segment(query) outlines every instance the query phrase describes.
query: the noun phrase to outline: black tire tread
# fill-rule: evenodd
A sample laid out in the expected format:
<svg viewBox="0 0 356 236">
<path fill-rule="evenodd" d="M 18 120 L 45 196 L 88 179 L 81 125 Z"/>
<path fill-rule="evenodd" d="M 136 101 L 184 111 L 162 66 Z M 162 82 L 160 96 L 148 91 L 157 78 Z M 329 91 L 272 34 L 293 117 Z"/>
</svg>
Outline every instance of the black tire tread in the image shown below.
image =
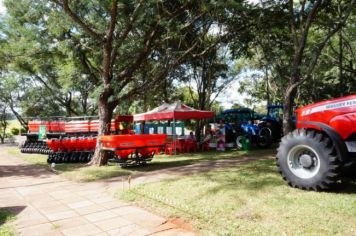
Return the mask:
<svg viewBox="0 0 356 236">
<path fill-rule="evenodd" d="M 339 179 L 341 166 L 337 156 L 335 148 L 333 144 L 329 138 L 321 133 L 313 130 L 297 129 L 284 136 L 281 140 L 279 148 L 277 150 L 278 152 L 276 158 L 276 162 L 278 169 L 278 171 L 281 175 L 284 180 L 292 187 L 301 189 L 318 191 L 330 189 L 336 182 Z M 324 147 L 325 151 L 328 155 L 328 159 L 329 161 L 327 173 L 325 176 L 325 178 L 319 181 L 312 186 L 301 186 L 285 175 L 283 170 L 279 164 L 280 154 L 281 148 L 292 140 L 299 136 L 305 136 L 309 138 L 313 139 L 320 143 Z"/>
</svg>

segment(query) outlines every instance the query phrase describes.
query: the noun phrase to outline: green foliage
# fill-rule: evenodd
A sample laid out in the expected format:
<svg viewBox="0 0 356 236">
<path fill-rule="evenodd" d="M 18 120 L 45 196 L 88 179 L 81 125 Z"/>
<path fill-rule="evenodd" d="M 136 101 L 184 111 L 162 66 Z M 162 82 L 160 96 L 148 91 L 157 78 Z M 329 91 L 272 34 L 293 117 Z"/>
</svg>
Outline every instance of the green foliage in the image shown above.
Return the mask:
<svg viewBox="0 0 356 236">
<path fill-rule="evenodd" d="M 4 143 L 4 139 L 6 138 L 7 134 L 7 129 L 9 124 L 7 118 L 7 107 L 5 103 L 0 102 L 0 142 L 3 143 Z"/>
<path fill-rule="evenodd" d="M 4 1 L 7 8 L 7 14 L 1 25 L 2 30 L 3 46 L 0 54 L 4 55 L 7 62 L 6 71 L 3 76 L 7 81 L 7 85 L 10 86 L 10 82 L 17 86 L 8 89 L 14 101 L 19 103 L 13 105 L 22 110 L 24 116 L 40 116 L 82 114 L 91 114 L 91 110 L 95 109 L 89 100 L 89 92 L 94 88 L 87 83 L 88 72 L 84 70 L 80 64 L 80 60 L 72 50 L 78 48 L 80 54 L 81 46 L 74 47 L 75 40 L 79 41 L 67 31 L 69 24 L 65 27 L 58 19 L 59 15 L 51 10 L 51 5 L 44 2 L 40 2 L 31 5 L 29 1 L 24 0 L 22 1 Z M 18 34 L 22 34 L 19 41 Z M 24 9 L 23 6 L 29 6 Z M 55 24 L 56 28 L 52 28 Z"/>
<path fill-rule="evenodd" d="M 7 62 L 5 77 L 15 74 L 17 84 L 26 84 L 22 90 L 20 102 L 16 106 L 21 108 L 25 116 L 68 115 L 95 114 L 97 110 L 97 101 L 103 89 L 102 82 L 103 46 L 82 27 L 65 13 L 62 8 L 51 2 L 40 1 L 32 5 L 28 0 L 14 1 L 4 1 L 8 11 L 1 25 L 3 44 L 1 55 L 6 58 Z M 166 102 L 172 99 L 170 95 L 176 86 L 172 83 L 176 76 L 176 72 L 184 62 L 186 57 L 193 57 L 193 52 L 184 54 L 200 40 L 198 25 L 210 21 L 209 17 L 223 10 L 222 6 L 203 2 L 196 3 L 181 1 L 172 2 L 168 1 L 159 2 L 155 1 L 143 1 L 139 4 L 133 1 L 120 2 L 112 47 L 116 56 L 110 69 L 110 87 L 114 89 L 109 99 L 111 103 L 120 100 L 117 112 L 123 114 L 129 110 L 133 100 L 137 101 L 141 111 L 158 104 L 162 103 L 162 96 Z M 102 37 L 107 30 L 111 2 L 89 1 L 73 2 L 69 4 L 70 9 L 94 31 Z M 203 46 L 194 50 L 194 55 L 204 51 Z M 19 41 L 17 35 L 22 35 Z M 154 37 L 150 39 L 150 32 Z M 181 8 L 181 11 L 174 11 Z"/>
<path fill-rule="evenodd" d="M 13 236 L 17 235 L 15 230 L 13 226 L 8 224 L 16 219 L 15 214 L 14 214 L 10 211 L 6 209 L 0 209 L 0 235 L 3 236 Z"/>
<path fill-rule="evenodd" d="M 250 72 L 245 74 L 239 90 L 240 93 L 244 92 L 251 96 L 248 99 L 247 103 L 258 102 L 269 100 L 270 103 L 279 103 L 283 101 L 284 96 L 293 68 L 293 42 L 292 35 L 290 31 L 288 5 L 282 2 L 268 1 L 263 1 L 266 3 L 260 7 L 258 5 L 254 11 L 257 14 L 256 19 L 256 23 L 249 28 L 256 37 L 250 43 L 248 56 L 242 59 L 238 59 L 238 63 L 244 65 Z M 350 55 L 355 51 L 355 31 L 353 25 L 355 18 L 354 12 L 350 16 L 341 30 L 342 39 L 340 44 L 340 34 L 335 34 L 329 41 L 325 47 L 313 72 L 311 78 L 305 81 L 303 85 L 299 86 L 297 93 L 294 99 L 298 105 L 307 104 L 321 100 L 355 93 L 355 82 L 354 77 L 356 58 Z M 308 65 L 311 60 L 314 50 L 330 31 L 342 18 L 343 14 L 347 11 L 350 1 L 329 1 L 322 4 L 309 30 L 307 42 L 300 68 L 302 78 L 307 73 Z M 294 11 L 296 18 L 300 17 L 300 4 L 296 3 Z M 307 1 L 307 6 L 311 7 L 314 3 Z M 301 22 L 297 21 L 296 27 L 300 26 Z M 304 14 L 309 13 L 306 10 Z"/>
<path fill-rule="evenodd" d="M 15 215 L 11 212 L 7 210 L 0 210 L 0 225 L 5 223 L 14 219 Z"/>
<path fill-rule="evenodd" d="M 76 22 L 54 1 L 4 0 L 8 13 L 0 19 L 0 99 L 26 128 L 26 121 L 21 117 L 91 115 L 98 115 L 98 101 L 106 85 L 111 88 L 106 100 L 115 114 L 141 113 L 166 102 L 180 100 L 196 108 L 218 111 L 222 109 L 215 98 L 224 94 L 224 90 L 234 79 L 239 79 L 240 87 L 236 93 L 250 95 L 244 103 L 250 105 L 267 101 L 271 103 L 280 103 L 289 84 L 293 67 L 294 43 L 289 23 L 291 18 L 287 1 L 263 1 L 258 4 L 252 4 L 247 1 L 119 1 L 111 54 L 112 58 L 107 85 L 103 84 L 103 41 L 94 37 L 81 25 Z M 338 96 L 356 93 L 355 66 L 355 9 L 340 31 L 329 40 L 310 78 L 299 87 L 294 99 L 299 105 Z M 306 73 L 314 51 L 327 33 L 340 21 L 350 1 L 323 1 L 309 30 L 300 69 L 302 76 Z M 112 1 L 70 1 L 69 8 L 103 40 L 109 24 Z M 295 3 L 293 12 L 298 30 L 315 1 L 306 1 L 307 8 L 302 12 L 301 3 Z"/>
<path fill-rule="evenodd" d="M 10 133 L 11 131 L 11 134 L 15 135 L 19 135 L 20 131 L 20 129 L 16 128 L 11 128 Z"/>
</svg>

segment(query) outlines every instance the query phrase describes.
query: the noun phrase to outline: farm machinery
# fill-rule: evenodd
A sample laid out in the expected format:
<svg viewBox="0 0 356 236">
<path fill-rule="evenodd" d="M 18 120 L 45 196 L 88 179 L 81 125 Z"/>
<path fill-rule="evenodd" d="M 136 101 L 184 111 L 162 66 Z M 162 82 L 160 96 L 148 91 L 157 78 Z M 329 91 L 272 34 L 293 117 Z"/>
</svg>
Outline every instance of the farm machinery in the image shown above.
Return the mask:
<svg viewBox="0 0 356 236">
<path fill-rule="evenodd" d="M 272 141 L 275 142 L 280 141 L 281 137 L 283 136 L 282 123 L 283 109 L 283 105 L 279 104 L 271 104 L 267 105 L 267 112 L 266 116 L 262 117 L 262 118 L 258 124 L 260 128 L 266 127 L 270 129 L 271 131 Z M 295 127 L 296 122 L 296 118 L 293 114 L 292 118 L 294 126 Z"/>
<path fill-rule="evenodd" d="M 159 153 L 165 144 L 166 138 L 166 134 L 160 134 L 140 135 L 122 134 L 120 135 L 108 135 L 100 136 L 98 141 L 96 137 L 65 138 L 63 139 L 51 139 L 47 140 L 47 144 L 51 150 L 48 156 L 48 163 L 79 162 L 89 162 L 92 158 L 97 144 L 100 144 L 100 149 L 111 153 L 111 160 L 117 162 L 123 167 L 135 165 L 142 165 L 152 160 L 155 154 Z"/>
<path fill-rule="evenodd" d="M 231 142 L 235 142 L 238 148 L 242 148 L 242 139 L 248 139 L 250 143 L 255 145 L 261 148 L 267 148 L 271 146 L 272 142 L 272 131 L 270 127 L 266 126 L 260 126 L 259 124 L 255 124 L 255 120 L 257 120 L 256 114 L 251 109 L 247 108 L 242 108 L 238 109 L 231 109 L 223 111 L 217 118 L 225 121 L 230 124 L 226 130 L 226 139 L 227 143 Z"/>
<path fill-rule="evenodd" d="M 47 162 L 50 163 L 77 162 L 88 162 L 92 159 L 96 145 L 97 141 L 97 137 L 82 137 L 78 138 L 72 137 L 73 138 L 53 139 L 47 139 L 46 143 L 50 151 L 48 154 Z"/>
<path fill-rule="evenodd" d="M 272 144 L 272 132 L 270 128 L 268 127 L 260 127 L 259 125 L 253 124 L 250 122 L 246 122 L 248 123 L 244 123 L 240 124 L 240 128 L 237 133 L 236 142 L 238 148 L 242 148 L 242 140 L 247 138 L 251 144 L 255 144 L 257 147 L 262 148 L 267 148 L 271 146 Z"/>
<path fill-rule="evenodd" d="M 271 131 L 272 140 L 275 141 L 281 140 L 280 139 L 283 133 L 282 130 L 282 115 L 283 105 L 280 105 L 277 104 L 273 105 L 267 105 L 267 115 L 262 118 L 260 123 L 257 125 L 261 128 L 265 127 L 270 129 Z"/>
<path fill-rule="evenodd" d="M 140 135 L 113 135 L 101 136 L 100 139 L 101 150 L 110 152 L 113 158 L 112 161 L 117 162 L 120 166 L 124 167 L 131 166 L 143 165 L 152 160 L 155 154 L 161 152 L 164 147 L 167 138 L 167 134 L 142 134 Z"/>
<path fill-rule="evenodd" d="M 127 129 L 122 129 L 122 122 L 132 123 L 134 117 L 130 116 L 117 116 L 111 123 L 111 135 L 97 137 L 99 126 L 99 121 L 95 119 L 91 119 L 87 117 L 66 118 L 67 121 L 62 120 L 40 121 L 29 121 L 29 130 L 26 135 L 27 139 L 20 150 L 25 153 L 39 153 L 48 155 L 47 163 L 67 163 L 80 162 L 84 163 L 88 162 L 92 159 L 96 147 L 100 144 L 100 149 L 109 152 L 113 161 L 118 162 L 121 166 L 142 165 L 152 160 L 154 154 L 160 152 L 166 141 L 166 135 L 136 135 Z M 39 140 L 40 126 L 45 127 L 46 133 L 46 140 Z"/>
<path fill-rule="evenodd" d="M 76 138 L 79 139 L 85 137 L 93 137 L 97 136 L 98 131 L 99 127 L 99 120 L 95 119 L 95 117 L 73 117 L 69 118 L 59 117 L 52 117 L 44 120 L 36 119 L 28 122 L 28 132 L 24 134 L 27 138 L 25 142 L 21 146 L 21 152 L 26 153 L 30 153 L 49 154 L 51 151 L 44 139 L 51 139 L 55 138 L 60 139 Z M 111 123 L 111 130 L 113 134 L 119 134 L 125 131 L 120 129 L 121 122 L 127 122 L 129 123 L 133 121 L 133 116 L 117 116 L 115 120 L 114 118 Z M 42 138 L 39 138 L 41 132 L 41 128 L 44 128 L 45 133 Z"/>
<path fill-rule="evenodd" d="M 296 110 L 297 118 L 297 129 L 283 137 L 279 146 L 277 156 L 277 165 L 284 180 L 293 187 L 315 191 L 328 189 L 334 185 L 346 171 L 356 172 L 355 164 L 356 160 L 356 95 L 349 96 L 317 103 L 300 108 Z"/>
</svg>

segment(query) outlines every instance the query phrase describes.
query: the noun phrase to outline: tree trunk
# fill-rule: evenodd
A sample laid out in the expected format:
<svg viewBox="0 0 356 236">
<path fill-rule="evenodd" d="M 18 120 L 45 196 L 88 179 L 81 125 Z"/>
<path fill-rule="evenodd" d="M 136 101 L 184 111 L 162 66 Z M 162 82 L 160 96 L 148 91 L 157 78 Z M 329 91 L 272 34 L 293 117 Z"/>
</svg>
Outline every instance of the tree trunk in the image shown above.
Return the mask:
<svg viewBox="0 0 356 236">
<path fill-rule="evenodd" d="M 293 84 L 287 87 L 286 93 L 284 97 L 283 108 L 283 131 L 284 135 L 285 135 L 292 131 L 294 128 L 293 119 L 292 121 L 293 112 L 294 98 L 296 95 L 297 90 L 296 87 L 292 88 Z"/>
<path fill-rule="evenodd" d="M 270 105 L 270 94 L 269 83 L 268 70 L 266 66 L 265 71 L 266 87 L 267 104 L 268 105 Z"/>
<path fill-rule="evenodd" d="M 1 136 L 0 134 L 0 138 L 1 144 L 4 144 L 5 139 L 6 135 L 6 130 L 7 126 L 6 121 L 3 121 L 3 124 L 1 125 L 2 127 L 2 131 L 3 129 Z"/>
<path fill-rule="evenodd" d="M 339 88 L 340 96 L 342 96 L 344 95 L 343 91 L 345 91 L 343 77 L 343 44 L 342 35 L 342 31 L 340 31 L 339 34 L 339 53 L 338 58 L 339 76 Z"/>
<path fill-rule="evenodd" d="M 202 120 L 197 120 L 195 132 L 195 135 L 198 142 L 200 142 L 202 138 L 202 136 L 201 135 L 204 124 L 204 121 Z M 206 91 L 198 94 L 199 98 L 198 97 L 199 103 L 199 107 L 197 107 L 201 110 L 205 110 L 205 100 L 206 100 L 205 96 Z"/>
<path fill-rule="evenodd" d="M 101 96 L 98 107 L 99 107 L 99 128 L 97 140 L 97 144 L 94 155 L 92 161 L 88 164 L 98 166 L 106 165 L 108 161 L 109 155 L 108 151 L 104 151 L 100 150 L 100 142 L 99 140 L 101 135 L 109 135 L 110 133 L 111 121 L 113 113 L 113 109 L 111 108 L 109 103 L 107 102 L 109 97 L 106 97 L 104 93 L 102 93 Z"/>
<path fill-rule="evenodd" d="M 81 93 L 82 97 L 81 103 L 82 107 L 82 113 L 85 115 L 89 115 L 87 114 L 88 112 L 88 93 L 84 92 L 86 93 Z"/>
<path fill-rule="evenodd" d="M 195 132 L 196 139 L 199 143 L 202 139 L 201 133 L 202 131 L 204 122 L 203 124 L 203 120 L 197 120 Z"/>
<path fill-rule="evenodd" d="M 19 122 L 22 127 L 27 130 L 28 128 L 28 122 L 25 121 L 19 113 L 15 110 L 13 105 L 10 102 L 10 108 L 12 112 L 15 116 Z"/>
</svg>

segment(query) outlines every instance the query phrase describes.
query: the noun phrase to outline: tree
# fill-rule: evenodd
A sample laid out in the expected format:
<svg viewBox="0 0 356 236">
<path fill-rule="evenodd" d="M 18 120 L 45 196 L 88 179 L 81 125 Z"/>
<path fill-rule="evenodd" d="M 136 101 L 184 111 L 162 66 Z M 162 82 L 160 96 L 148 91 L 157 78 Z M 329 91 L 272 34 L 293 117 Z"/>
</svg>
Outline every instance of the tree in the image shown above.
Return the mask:
<svg viewBox="0 0 356 236">
<path fill-rule="evenodd" d="M 329 41 L 319 59 L 319 61 L 310 80 L 304 82 L 298 90 L 297 99 L 303 104 L 307 104 L 313 102 L 356 93 L 356 80 L 355 82 L 356 69 L 355 65 L 356 61 L 355 53 L 356 47 L 355 38 L 356 40 L 356 32 L 353 23 L 356 19 L 354 14 L 349 16 L 349 18 L 344 27 L 333 37 Z M 340 14 L 343 9 L 339 6 L 337 20 L 342 19 L 342 14 Z"/>
<path fill-rule="evenodd" d="M 275 102 L 284 101 L 284 132 L 290 131 L 292 127 L 292 109 L 296 103 L 300 105 L 331 97 L 339 96 L 353 88 L 353 82 L 347 78 L 353 70 L 353 57 L 348 55 L 348 63 L 341 63 L 341 53 L 336 53 L 336 59 L 332 63 L 330 51 L 340 51 L 340 42 L 337 38 L 342 30 L 343 34 L 352 35 L 353 21 L 354 16 L 350 13 L 354 8 L 354 1 L 302 1 L 298 3 L 294 1 L 265 1 L 255 6 L 256 19 L 250 28 L 250 34 L 255 35 L 254 39 L 250 41 L 248 51 L 244 59 L 248 61 L 246 68 L 255 72 L 250 78 L 244 80 L 240 89 L 252 95 L 254 99 Z M 343 55 L 347 53 L 352 55 L 352 43 L 348 43 L 347 49 L 343 46 Z M 344 86 L 338 85 L 336 81 L 340 81 L 340 77 L 345 82 Z M 340 72 L 340 68 L 345 71 L 336 75 L 335 70 Z M 346 41 L 353 42 L 352 36 Z M 346 74 L 346 66 L 350 72 Z M 339 42 L 338 45 L 332 42 Z M 285 22 L 290 22 L 288 26 Z M 338 64 L 338 69 L 334 66 Z"/>
<path fill-rule="evenodd" d="M 38 2 L 38 4 L 31 4 L 31 2 L 26 0 L 20 1 L 5 1 L 7 8 L 7 14 L 0 22 L 0 26 L 2 34 L 0 36 L 1 44 L 0 56 L 5 64 L 3 77 L 12 77 L 18 82 L 17 86 L 21 87 L 21 97 L 35 96 L 32 100 L 40 110 L 46 110 L 48 101 L 56 109 L 57 113 L 48 112 L 48 114 L 36 114 L 47 116 L 54 114 L 57 115 L 94 115 L 96 108 L 90 96 L 93 86 L 90 82 L 91 78 L 89 73 L 80 62 L 85 59 L 84 53 L 80 44 L 75 47 L 77 40 L 76 36 L 69 33 L 67 27 L 59 23 L 55 16 L 51 12 L 48 5 L 43 2 Z M 28 106 L 22 107 L 26 104 L 23 99 L 16 101 L 17 96 L 12 96 L 13 102 L 23 109 L 24 115 L 30 115 L 32 113 L 26 114 L 27 110 L 31 111 L 33 103 L 27 101 Z"/>
<path fill-rule="evenodd" d="M 6 130 L 8 125 L 7 118 L 7 109 L 6 104 L 2 103 L 0 103 L 0 142 L 3 144 L 6 137 Z"/>
<path fill-rule="evenodd" d="M 17 111 L 18 106 L 19 108 L 19 104 L 18 102 L 23 98 L 24 90 L 24 84 L 18 83 L 16 77 L 13 77 L 7 74 L 2 73 L 0 76 L 1 79 L 0 84 L 0 103 L 4 104 L 4 108 L 5 107 L 11 108 L 10 109 L 21 125 L 22 127 L 27 128 L 27 122 L 25 118 Z"/>
<path fill-rule="evenodd" d="M 314 70 L 317 64 L 319 58 L 324 48 L 331 38 L 333 36 L 344 26 L 353 9 L 355 2 L 354 0 L 341 6 L 346 10 L 341 11 L 344 13 L 340 20 L 336 22 L 332 16 L 333 10 L 335 10 L 335 5 L 333 1 L 325 2 L 321 0 L 314 1 L 301 1 L 300 5 L 294 4 L 294 1 L 289 1 L 288 4 L 290 28 L 294 51 L 293 53 L 290 74 L 290 78 L 284 96 L 283 123 L 283 131 L 285 134 L 289 132 L 293 129 L 292 114 L 292 110 L 298 87 L 306 81 L 311 79 Z M 317 41 L 313 43 L 309 41 L 309 32 L 319 23 L 319 27 L 327 27 L 326 33 L 319 36 Z"/>
<path fill-rule="evenodd" d="M 194 23 L 206 12 L 204 3 L 179 2 L 165 1 L 160 2 L 154 1 L 131 1 L 120 3 L 116 0 L 101 2 L 81 3 L 64 0 L 54 0 L 53 10 L 59 13 L 63 12 L 74 24 L 75 29 L 88 37 L 97 55 L 95 63 L 97 67 L 92 69 L 96 74 L 98 79 L 96 84 L 99 119 L 99 135 L 106 135 L 110 133 L 110 123 L 114 110 L 120 102 L 142 91 L 142 89 L 158 82 L 181 63 L 184 57 L 196 47 L 196 39 L 190 37 L 189 32 L 194 29 Z M 95 165 L 103 165 L 107 163 L 107 154 L 98 148 L 91 163 Z M 155 66 L 148 73 L 151 79 L 142 79 L 142 71 L 143 65 L 148 62 L 155 62 Z"/>
</svg>

